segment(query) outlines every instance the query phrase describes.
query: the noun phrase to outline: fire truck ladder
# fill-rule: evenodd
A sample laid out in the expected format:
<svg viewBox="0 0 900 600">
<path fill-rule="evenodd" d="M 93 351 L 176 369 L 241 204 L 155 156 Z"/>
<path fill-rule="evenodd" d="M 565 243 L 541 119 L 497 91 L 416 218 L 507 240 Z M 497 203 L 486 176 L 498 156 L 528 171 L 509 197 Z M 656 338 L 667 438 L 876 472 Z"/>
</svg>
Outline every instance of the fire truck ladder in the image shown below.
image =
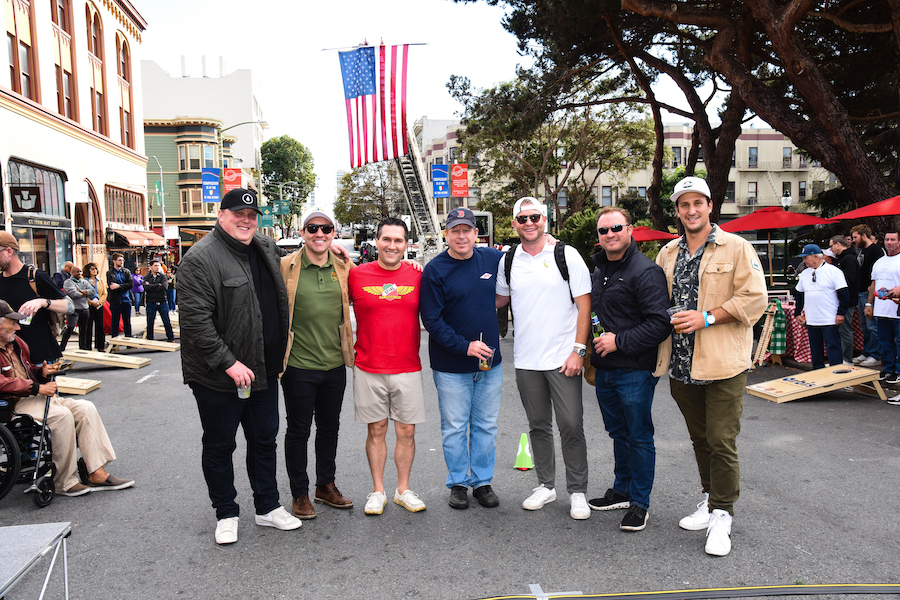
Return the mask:
<svg viewBox="0 0 900 600">
<path fill-rule="evenodd" d="M 407 134 L 410 150 L 408 154 L 395 159 L 396 166 L 401 177 L 412 220 L 419 235 L 419 241 L 423 254 L 426 249 L 439 249 L 441 242 L 441 230 L 435 207 L 423 183 L 423 178 L 421 172 L 421 160 L 418 147 L 415 138 Z"/>
</svg>

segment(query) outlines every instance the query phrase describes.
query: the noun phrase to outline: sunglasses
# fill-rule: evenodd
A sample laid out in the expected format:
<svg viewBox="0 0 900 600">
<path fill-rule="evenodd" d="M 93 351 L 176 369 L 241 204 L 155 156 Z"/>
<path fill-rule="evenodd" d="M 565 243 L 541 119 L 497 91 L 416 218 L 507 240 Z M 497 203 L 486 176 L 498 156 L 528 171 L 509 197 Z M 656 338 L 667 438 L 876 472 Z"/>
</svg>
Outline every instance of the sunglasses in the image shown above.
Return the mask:
<svg viewBox="0 0 900 600">
<path fill-rule="evenodd" d="M 542 216 L 541 214 L 533 214 L 531 215 L 522 215 L 515 217 L 519 224 L 525 224 L 529 219 L 533 223 L 537 223 L 541 220 Z"/>
<path fill-rule="evenodd" d="M 606 235 L 611 231 L 615 233 L 618 233 L 623 231 L 625 224 L 618 224 L 611 227 L 599 227 L 597 232 L 601 235 Z"/>
<path fill-rule="evenodd" d="M 812 274 L 812 281 L 815 282 L 816 282 L 816 271 L 814 270 Z"/>
<path fill-rule="evenodd" d="M 334 226 L 329 224 L 308 224 L 305 228 L 308 233 L 313 234 L 317 233 L 321 229 L 324 234 L 331 234 L 334 230 Z"/>
</svg>

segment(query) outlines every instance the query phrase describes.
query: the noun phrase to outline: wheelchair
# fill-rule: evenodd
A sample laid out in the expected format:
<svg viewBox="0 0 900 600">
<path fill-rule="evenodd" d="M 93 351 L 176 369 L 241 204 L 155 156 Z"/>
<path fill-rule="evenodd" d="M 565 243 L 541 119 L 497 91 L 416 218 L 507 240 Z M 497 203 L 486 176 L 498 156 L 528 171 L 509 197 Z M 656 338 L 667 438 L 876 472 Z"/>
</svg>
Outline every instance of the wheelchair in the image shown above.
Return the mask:
<svg viewBox="0 0 900 600">
<path fill-rule="evenodd" d="M 53 500 L 55 493 L 54 479 L 56 469 L 52 462 L 52 448 L 49 428 L 35 421 L 30 415 L 18 415 L 10 409 L 11 400 L 0 398 L 0 499 L 4 498 L 16 483 L 32 483 L 24 493 L 32 493 L 32 500 L 39 509 L 48 506 Z"/>
</svg>

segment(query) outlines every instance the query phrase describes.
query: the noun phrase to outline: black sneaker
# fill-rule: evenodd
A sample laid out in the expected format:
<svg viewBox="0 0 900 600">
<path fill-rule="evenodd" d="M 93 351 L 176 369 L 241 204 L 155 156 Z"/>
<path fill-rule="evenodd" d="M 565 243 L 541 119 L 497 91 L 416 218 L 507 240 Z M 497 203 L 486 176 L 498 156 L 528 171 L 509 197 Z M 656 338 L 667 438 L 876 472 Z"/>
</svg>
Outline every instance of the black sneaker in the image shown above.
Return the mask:
<svg viewBox="0 0 900 600">
<path fill-rule="evenodd" d="M 493 508 L 499 506 L 499 499 L 498 497 L 490 485 L 485 485 L 477 488 L 473 491 L 473 495 L 478 501 L 481 506 L 488 508 Z"/>
<path fill-rule="evenodd" d="M 885 381 L 891 374 L 885 371 L 881 371 L 879 374 L 879 381 Z"/>
<path fill-rule="evenodd" d="M 887 399 L 887 404 L 892 405 L 900 405 L 900 395 L 896 395 L 898 396 L 891 397 Z"/>
<path fill-rule="evenodd" d="M 900 374 L 895 373 L 891 373 L 883 380 L 885 384 L 892 385 L 896 385 L 900 384 Z"/>
<path fill-rule="evenodd" d="M 624 531 L 640 531 L 644 529 L 649 518 L 647 511 L 639 506 L 633 504 L 626 513 L 620 525 L 620 529 Z"/>
<path fill-rule="evenodd" d="M 629 508 L 630 504 L 629 498 L 619 493 L 612 489 L 608 489 L 603 497 L 599 498 L 591 499 L 588 504 L 592 510 L 604 511 L 609 510 Z"/>
<path fill-rule="evenodd" d="M 453 486 L 451 490 L 449 502 L 450 507 L 456 509 L 467 509 L 469 505 L 467 494 L 468 488 L 464 486 Z"/>
</svg>

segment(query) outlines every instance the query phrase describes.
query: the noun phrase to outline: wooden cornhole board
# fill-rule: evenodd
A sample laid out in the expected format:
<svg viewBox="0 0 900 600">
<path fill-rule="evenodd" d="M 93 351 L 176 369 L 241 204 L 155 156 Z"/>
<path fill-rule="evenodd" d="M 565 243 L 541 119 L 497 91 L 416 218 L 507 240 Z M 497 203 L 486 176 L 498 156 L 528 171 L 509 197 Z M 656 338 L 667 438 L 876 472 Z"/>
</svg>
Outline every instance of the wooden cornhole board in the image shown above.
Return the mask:
<svg viewBox="0 0 900 600">
<path fill-rule="evenodd" d="M 107 366 L 137 369 L 147 365 L 151 362 L 150 358 L 126 356 L 101 352 L 81 350 L 68 350 L 63 353 L 63 359 L 72 363 L 79 362 L 85 362 Z"/>
<path fill-rule="evenodd" d="M 777 403 L 782 403 L 831 391 L 846 387 L 853 387 L 864 392 L 869 392 L 873 389 L 883 401 L 887 399 L 879 383 L 879 372 L 875 370 L 846 365 L 829 367 L 769 381 L 747 386 L 748 393 Z M 862 386 L 870 382 L 871 386 Z"/>
<path fill-rule="evenodd" d="M 137 338 L 121 336 L 117 336 L 110 339 L 105 353 L 112 353 L 116 351 L 121 347 L 139 348 L 149 350 L 170 351 L 176 351 L 180 349 L 180 344 L 167 342 L 158 340 L 149 340 L 141 338 Z"/>
<path fill-rule="evenodd" d="M 101 381 L 62 376 L 57 376 L 54 381 L 58 384 L 58 395 L 71 395 L 73 394 L 83 395 L 100 387 Z"/>
<path fill-rule="evenodd" d="M 157 334 L 166 335 L 167 333 L 165 330 L 164 325 L 155 325 L 154 329 L 154 333 Z M 177 324 L 172 323 L 173 331 L 174 336 L 180 338 L 180 330 Z"/>
</svg>

